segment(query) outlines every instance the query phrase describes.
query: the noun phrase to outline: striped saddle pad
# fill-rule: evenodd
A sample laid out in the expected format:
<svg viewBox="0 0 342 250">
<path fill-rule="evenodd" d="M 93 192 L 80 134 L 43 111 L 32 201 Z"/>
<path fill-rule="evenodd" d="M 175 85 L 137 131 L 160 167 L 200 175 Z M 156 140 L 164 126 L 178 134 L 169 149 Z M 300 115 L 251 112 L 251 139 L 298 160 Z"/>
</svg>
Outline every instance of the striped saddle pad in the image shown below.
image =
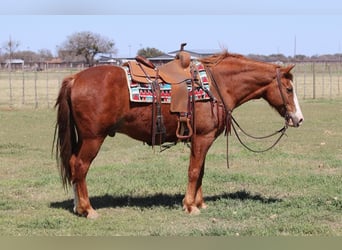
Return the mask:
<svg viewBox="0 0 342 250">
<path fill-rule="evenodd" d="M 129 92 L 130 96 L 130 101 L 132 102 L 149 103 L 153 102 L 152 88 L 151 84 L 141 83 L 133 81 L 131 76 L 130 71 L 128 66 L 123 66 L 124 69 L 127 75 Z M 161 102 L 164 103 L 171 103 L 171 84 L 164 82 L 160 84 Z M 209 83 L 208 81 L 207 74 L 202 64 L 196 61 L 197 70 L 198 68 L 199 80 L 203 88 L 210 89 Z M 209 100 L 210 98 L 202 88 L 198 87 L 194 91 L 195 101 L 205 100 Z M 191 88 L 191 83 L 187 86 L 188 88 L 189 96 L 192 97 Z"/>
</svg>

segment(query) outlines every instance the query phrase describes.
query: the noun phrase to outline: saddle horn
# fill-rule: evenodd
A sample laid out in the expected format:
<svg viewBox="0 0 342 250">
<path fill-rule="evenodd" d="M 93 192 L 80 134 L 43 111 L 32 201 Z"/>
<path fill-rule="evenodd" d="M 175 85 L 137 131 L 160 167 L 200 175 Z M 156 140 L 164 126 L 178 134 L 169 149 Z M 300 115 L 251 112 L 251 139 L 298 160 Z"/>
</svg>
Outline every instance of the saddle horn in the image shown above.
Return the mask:
<svg viewBox="0 0 342 250">
<path fill-rule="evenodd" d="M 180 49 L 180 51 L 176 54 L 175 59 L 179 59 L 181 67 L 184 68 L 190 67 L 189 66 L 191 61 L 191 57 L 189 53 L 185 51 L 184 52 L 184 47 L 188 44 L 186 43 L 182 43 Z"/>
<path fill-rule="evenodd" d="M 180 49 L 180 51 L 183 51 L 185 46 L 188 44 L 186 43 L 182 43 Z"/>
</svg>

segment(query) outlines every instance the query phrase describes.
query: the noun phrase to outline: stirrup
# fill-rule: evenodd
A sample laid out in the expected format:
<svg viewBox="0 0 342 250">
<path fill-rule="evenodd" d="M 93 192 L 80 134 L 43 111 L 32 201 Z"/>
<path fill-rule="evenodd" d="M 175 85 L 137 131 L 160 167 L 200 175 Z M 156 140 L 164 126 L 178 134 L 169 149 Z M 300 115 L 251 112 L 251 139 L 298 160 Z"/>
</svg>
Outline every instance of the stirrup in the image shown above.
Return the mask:
<svg viewBox="0 0 342 250">
<path fill-rule="evenodd" d="M 176 135 L 178 139 L 183 140 L 189 139 L 193 134 L 193 130 L 191 125 L 190 120 L 188 117 L 184 116 L 180 116 L 179 118 L 178 116 L 178 123 L 176 131 Z M 185 125 L 188 130 L 188 134 L 186 135 L 184 135 L 185 130 L 184 127 Z M 183 123 L 183 127 L 182 125 Z"/>
</svg>

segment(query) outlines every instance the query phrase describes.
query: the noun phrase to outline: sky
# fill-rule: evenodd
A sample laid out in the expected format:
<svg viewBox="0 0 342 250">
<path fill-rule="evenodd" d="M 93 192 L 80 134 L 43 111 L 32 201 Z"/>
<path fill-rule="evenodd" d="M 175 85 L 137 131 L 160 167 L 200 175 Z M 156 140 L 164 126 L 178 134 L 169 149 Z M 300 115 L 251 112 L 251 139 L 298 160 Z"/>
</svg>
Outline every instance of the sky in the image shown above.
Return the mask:
<svg viewBox="0 0 342 250">
<path fill-rule="evenodd" d="M 149 47 L 157 48 L 165 53 L 179 49 L 181 42 L 187 42 L 186 50 L 199 49 L 218 50 L 227 49 L 231 52 L 243 54 L 260 54 L 267 55 L 279 53 L 289 56 L 303 54 L 308 56 L 341 53 L 342 47 L 342 0 L 313 0 L 309 1 L 289 0 L 284 1 L 262 0 L 192 0 L 188 1 L 180 0 L 167 1 L 155 0 L 132 0 L 126 1 L 98 0 L 94 1 L 86 0 L 58 0 L 18 0 L 1 2 L 0 17 L 0 49 L 10 38 L 20 43 L 18 50 L 28 50 L 37 51 L 41 49 L 48 49 L 56 56 L 57 48 L 73 33 L 83 31 L 91 31 L 113 40 L 119 56 L 135 56 L 139 49 Z M 3 47 L 0 52 L 4 52 Z"/>
</svg>

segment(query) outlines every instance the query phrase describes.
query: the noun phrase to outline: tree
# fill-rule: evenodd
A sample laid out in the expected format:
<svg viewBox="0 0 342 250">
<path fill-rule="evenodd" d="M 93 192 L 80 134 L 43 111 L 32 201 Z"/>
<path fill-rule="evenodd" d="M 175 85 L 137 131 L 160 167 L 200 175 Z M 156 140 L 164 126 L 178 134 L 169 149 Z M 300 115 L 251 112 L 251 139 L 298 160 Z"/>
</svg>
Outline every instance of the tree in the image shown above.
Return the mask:
<svg viewBox="0 0 342 250">
<path fill-rule="evenodd" d="M 9 57 L 10 62 L 9 63 L 9 68 L 11 71 L 11 67 L 13 56 L 14 53 L 19 46 L 20 43 L 19 42 L 12 39 L 11 36 L 10 36 L 8 41 L 5 42 L 3 47 L 7 53 Z"/>
<path fill-rule="evenodd" d="M 114 47 L 115 44 L 114 41 L 102 36 L 99 34 L 88 31 L 84 31 L 82 32 L 78 32 L 74 33 L 68 37 L 66 41 L 59 47 L 59 51 L 63 51 L 58 53 L 63 55 L 68 54 L 74 57 L 81 56 L 84 58 L 86 63 L 91 67 L 94 63 L 94 58 L 96 54 L 101 53 L 111 53 L 116 54 L 116 50 Z"/>
<path fill-rule="evenodd" d="M 139 50 L 137 54 L 141 56 L 143 56 L 147 58 L 160 56 L 165 54 L 165 53 L 155 48 L 145 47 L 147 48 L 143 48 Z"/>
<path fill-rule="evenodd" d="M 34 52 L 29 50 L 22 50 L 24 51 L 19 51 L 15 53 L 15 57 L 18 58 L 22 59 L 26 62 L 24 63 L 30 63 L 39 61 L 39 57 L 38 57 L 37 53 Z"/>
<path fill-rule="evenodd" d="M 46 60 L 50 60 L 54 57 L 53 56 L 50 50 L 46 49 L 40 49 L 38 52 L 38 54 L 40 58 L 40 59 L 46 61 Z"/>
</svg>

